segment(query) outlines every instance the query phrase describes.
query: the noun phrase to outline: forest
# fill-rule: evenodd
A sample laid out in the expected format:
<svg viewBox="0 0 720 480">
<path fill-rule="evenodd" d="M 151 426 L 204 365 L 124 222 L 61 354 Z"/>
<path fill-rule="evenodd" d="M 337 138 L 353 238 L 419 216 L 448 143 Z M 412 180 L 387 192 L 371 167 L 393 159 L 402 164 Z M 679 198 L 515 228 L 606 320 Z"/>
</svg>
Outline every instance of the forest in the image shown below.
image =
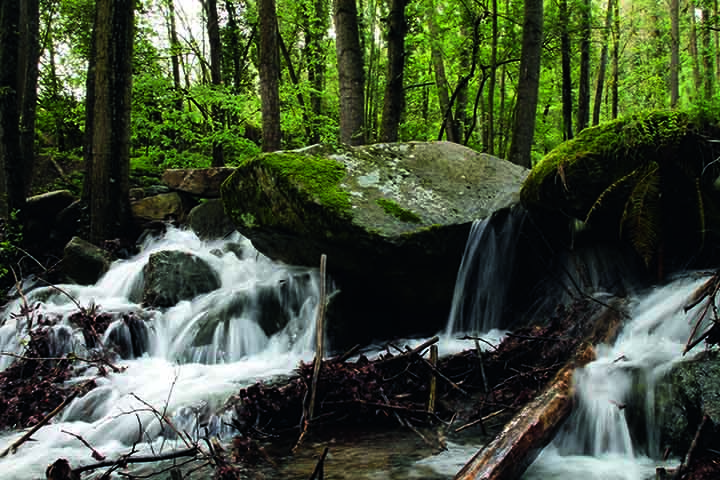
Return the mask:
<svg viewBox="0 0 720 480">
<path fill-rule="evenodd" d="M 297 148 L 320 142 L 358 144 L 381 142 L 450 140 L 528 167 L 588 126 L 641 110 L 673 108 L 696 110 L 711 117 L 718 108 L 714 82 L 720 73 L 720 33 L 717 2 L 706 0 L 605 0 L 491 0 L 477 1 L 421 0 L 297 0 L 224 0 L 31 0 L 0 5 L 0 168 L 3 218 L 14 212 L 21 217 L 26 195 L 61 187 L 81 196 L 90 208 L 90 235 L 94 241 L 117 237 L 126 221 L 129 171 L 158 172 L 168 168 L 232 165 L 261 151 Z M 44 160 L 69 170 L 50 182 L 32 178 L 37 165 Z"/>
</svg>

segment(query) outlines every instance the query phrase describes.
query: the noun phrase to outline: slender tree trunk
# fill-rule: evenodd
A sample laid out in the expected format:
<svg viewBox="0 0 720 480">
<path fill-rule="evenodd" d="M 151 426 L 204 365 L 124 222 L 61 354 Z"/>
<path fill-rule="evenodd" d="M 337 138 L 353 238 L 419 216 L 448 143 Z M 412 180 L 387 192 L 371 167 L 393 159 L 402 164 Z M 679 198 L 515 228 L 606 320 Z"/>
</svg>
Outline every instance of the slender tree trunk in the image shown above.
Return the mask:
<svg viewBox="0 0 720 480">
<path fill-rule="evenodd" d="M 170 48 L 170 56 L 173 80 L 173 85 L 177 93 L 181 92 L 182 88 L 182 79 L 180 71 L 180 44 L 178 38 L 176 22 L 176 16 L 174 0 L 167 0 L 167 24 Z M 182 100 L 180 100 L 178 109 L 182 109 Z"/>
<path fill-rule="evenodd" d="M 679 54 L 680 48 L 679 25 L 679 0 L 670 0 L 670 7 L 671 29 L 671 47 L 670 70 L 670 102 L 671 108 L 675 108 L 679 100 L 679 79 L 680 59 Z"/>
<path fill-rule="evenodd" d="M 580 30 L 581 34 L 580 49 L 580 71 L 578 101 L 578 112 L 577 131 L 580 132 L 588 126 L 590 115 L 590 51 L 591 29 L 591 0 L 584 0 L 581 9 L 581 23 Z"/>
<path fill-rule="evenodd" d="M 560 32 L 561 42 L 562 86 L 561 84 L 563 112 L 563 140 L 569 140 L 573 138 L 573 123 L 572 119 L 573 115 L 572 86 L 571 55 L 570 36 L 569 38 L 568 27 L 569 18 L 567 0 L 560 0 L 559 11 L 561 34 Z"/>
<path fill-rule="evenodd" d="M 452 112 L 450 108 L 449 90 L 445 70 L 443 56 L 439 46 L 441 35 L 440 31 L 434 17 L 436 9 L 432 8 L 427 11 L 427 21 L 431 37 L 430 42 L 431 54 L 431 58 L 434 74 L 435 82 L 441 114 L 443 115 L 444 130 L 448 141 L 459 143 L 460 139 L 456 138 L 455 131 L 453 127 L 454 123 Z"/>
<path fill-rule="evenodd" d="M 598 73 L 594 100 L 593 105 L 593 113 L 592 124 L 597 125 L 600 120 L 600 112 L 602 103 L 602 99 L 605 85 L 605 78 L 608 61 L 608 46 L 610 39 L 610 31 L 612 27 L 612 6 L 610 2 L 608 2 L 606 14 L 605 26 L 603 32 L 603 37 L 600 60 L 598 68 Z"/>
<path fill-rule="evenodd" d="M 610 0 L 613 4 L 613 40 L 612 63 L 612 77 L 611 100 L 611 118 L 615 120 L 618 116 L 618 105 L 619 101 L 618 96 L 619 74 L 619 53 L 620 31 L 620 17 L 619 0 Z"/>
<path fill-rule="evenodd" d="M 260 21 L 259 27 L 260 89 L 262 105 L 263 151 L 274 151 L 281 149 L 280 109 L 279 96 L 279 81 L 280 73 L 277 22 L 277 18 L 274 0 L 258 0 L 258 10 Z"/>
<path fill-rule="evenodd" d="M 714 81 L 715 76 L 714 69 L 713 54 L 711 44 L 711 11 L 705 4 L 702 13 L 701 36 L 702 49 L 703 83 L 703 91 L 705 100 L 709 102 L 713 99 Z"/>
<path fill-rule="evenodd" d="M 365 102 L 364 95 L 364 66 L 358 26 L 358 15 L 355 0 L 335 0 L 333 16 L 335 25 L 340 97 L 340 136 L 342 142 L 352 145 L 360 145 L 365 143 L 364 109 Z"/>
<path fill-rule="evenodd" d="M 531 165 L 531 153 L 535 127 L 543 37 L 543 0 L 524 0 L 525 8 L 520 68 L 519 72 L 517 105 L 512 141 L 509 154 L 509 160 L 516 164 L 528 167 Z"/>
<path fill-rule="evenodd" d="M 230 0 L 225 0 L 224 4 L 228 19 L 227 29 L 228 31 L 228 48 L 232 62 L 232 90 L 234 94 L 239 94 L 241 89 L 242 67 L 242 54 L 240 44 L 240 30 L 237 21 L 234 3 Z"/>
<path fill-rule="evenodd" d="M 19 2 L 9 1 L 2 1 L 0 5 L 0 67 L 0 161 L 2 165 L 2 188 L 4 195 L 0 200 L 2 210 L 0 216 L 7 218 L 11 212 L 18 211 L 22 214 L 25 203 L 25 193 L 22 151 L 20 143 L 20 118 L 19 114 L 20 94 L 20 86 L 18 76 L 20 64 L 19 54 L 20 40 L 20 23 L 21 15 Z"/>
<path fill-rule="evenodd" d="M 690 22 L 689 43 L 688 48 L 692 59 L 693 71 L 693 78 L 696 92 L 700 92 L 702 85 L 702 80 L 700 70 L 700 63 L 698 51 L 697 30 L 697 24 L 695 12 L 696 8 L 695 0 L 688 0 L 688 9 L 690 17 Z"/>
<path fill-rule="evenodd" d="M 495 151 L 495 93 L 497 70 L 498 29 L 498 24 L 497 19 L 498 15 L 497 0 L 491 0 L 491 7 L 492 35 L 491 44 L 491 48 L 490 67 L 488 89 L 488 100 L 487 105 L 488 117 L 487 132 L 488 142 L 485 146 L 487 153 L 493 155 Z"/>
<path fill-rule="evenodd" d="M 307 60 L 307 76 L 311 87 L 310 100 L 310 108 L 312 113 L 310 143 L 317 143 L 321 141 L 320 132 L 323 110 L 322 94 L 325 84 L 325 49 L 323 45 L 329 26 L 327 20 L 329 14 L 326 0 L 308 0 L 304 17 L 305 25 L 305 56 Z"/>
<path fill-rule="evenodd" d="M 210 51 L 210 65 L 211 83 L 216 88 L 220 88 L 222 84 L 222 45 L 220 37 L 220 32 L 217 5 L 216 0 L 204 0 L 203 3 L 206 11 L 207 21 L 207 28 Z M 213 141 L 212 152 L 212 167 L 222 167 L 225 163 L 223 149 L 222 145 L 217 141 Z M 221 106 L 216 103 L 212 106 L 213 129 L 223 129 L 223 112 Z"/>
<path fill-rule="evenodd" d="M 97 0 L 96 5 L 96 17 L 94 30 L 95 42 L 94 55 L 95 59 L 92 137 L 92 188 L 90 198 L 90 240 L 96 243 L 127 234 L 130 219 L 129 188 L 130 122 L 132 67 L 132 56 L 134 40 L 134 0 Z"/>
<path fill-rule="evenodd" d="M 382 120 L 380 132 L 380 140 L 384 142 L 395 142 L 398 138 L 398 133 L 401 117 L 404 110 L 404 99 L 405 95 L 403 81 L 404 76 L 406 23 L 405 14 L 406 0 L 389 0 L 389 13 L 387 19 L 387 54 L 388 58 L 386 84 Z"/>
<path fill-rule="evenodd" d="M 19 74 L 18 85 L 19 89 L 20 139 L 21 158 L 23 159 L 23 183 L 25 195 L 29 193 L 35 162 L 35 131 L 39 54 L 39 0 L 22 0 L 20 4 L 20 23 Z"/>
</svg>

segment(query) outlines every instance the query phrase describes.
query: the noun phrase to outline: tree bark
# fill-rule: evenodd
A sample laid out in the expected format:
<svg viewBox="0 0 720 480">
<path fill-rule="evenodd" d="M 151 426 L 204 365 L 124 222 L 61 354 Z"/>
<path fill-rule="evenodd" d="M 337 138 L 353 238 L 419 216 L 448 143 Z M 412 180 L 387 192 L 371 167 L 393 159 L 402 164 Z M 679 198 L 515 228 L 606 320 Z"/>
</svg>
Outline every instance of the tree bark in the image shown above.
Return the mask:
<svg viewBox="0 0 720 480">
<path fill-rule="evenodd" d="M 96 243 L 127 234 L 130 219 L 129 186 L 130 121 L 132 70 L 132 58 L 134 39 L 134 0 L 97 0 L 96 5 L 96 15 L 94 31 L 94 47 L 95 66 L 94 77 L 93 123 L 89 127 L 92 131 L 92 150 L 91 154 L 92 172 L 90 202 L 90 240 Z"/>
<path fill-rule="evenodd" d="M 322 92 L 325 86 L 325 60 L 326 54 L 324 44 L 329 25 L 327 21 L 328 13 L 327 0 L 307 0 L 305 5 L 306 11 L 304 15 L 305 29 L 305 56 L 307 60 L 307 75 L 311 88 L 310 96 L 311 123 L 310 128 L 311 134 L 309 139 L 311 143 L 318 143 L 321 139 L 320 132 L 323 110 Z"/>
<path fill-rule="evenodd" d="M 614 121 L 618 116 L 618 107 L 619 63 L 620 22 L 619 13 L 620 15 L 619 0 L 609 0 L 613 5 L 613 31 L 612 69 L 611 107 L 611 117 Z"/>
<path fill-rule="evenodd" d="M 703 90 L 704 98 L 707 102 L 711 102 L 713 97 L 715 72 L 714 71 L 713 53 L 711 46 L 711 11 L 705 3 L 702 10 L 701 37 L 702 50 L 701 54 L 703 71 Z"/>
<path fill-rule="evenodd" d="M 241 89 L 242 67 L 242 54 L 240 46 L 240 30 L 237 22 L 234 3 L 230 0 L 224 2 L 226 12 L 228 17 L 228 45 L 232 63 L 232 90 L 234 94 L 239 94 Z"/>
<path fill-rule="evenodd" d="M 6 218 L 13 212 L 18 210 L 22 213 L 25 201 L 25 193 L 22 154 L 20 143 L 19 93 L 20 87 L 18 79 L 18 74 L 20 63 L 19 59 L 20 23 L 20 2 L 4 1 L 0 3 L 0 71 L 0 161 L 2 165 L 4 197 L 0 201 L 4 201 L 0 215 Z"/>
<path fill-rule="evenodd" d="M 670 104 L 671 108 L 675 108 L 679 100 L 679 79 L 680 59 L 679 52 L 680 48 L 679 27 L 679 0 L 670 0 L 671 35 L 671 47 L 670 70 Z"/>
<path fill-rule="evenodd" d="M 603 31 L 603 37 L 600 60 L 598 68 L 598 74 L 595 93 L 595 97 L 593 105 L 593 110 L 592 125 L 598 125 L 600 118 L 600 112 L 605 85 L 605 78 L 608 60 L 608 46 L 610 38 L 609 32 L 612 27 L 612 6 L 611 2 L 608 2 L 606 16 L 605 27 Z"/>
<path fill-rule="evenodd" d="M 488 95 L 487 110 L 488 114 L 487 129 L 487 143 L 484 148 L 489 154 L 494 155 L 495 151 L 495 93 L 497 69 L 498 30 L 497 19 L 498 15 L 497 0 L 491 0 L 491 7 L 492 33 L 491 48 L 490 67 L 488 89 Z"/>
<path fill-rule="evenodd" d="M 521 57 L 518 86 L 518 92 L 513 137 L 509 153 L 509 160 L 521 166 L 530 167 L 531 163 L 531 152 L 534 135 L 538 94 L 543 35 L 543 0 L 524 0 L 525 7 Z"/>
<path fill-rule="evenodd" d="M 259 0 L 258 3 L 260 23 L 259 28 L 260 90 L 262 105 L 262 127 L 263 131 L 262 150 L 267 152 L 281 149 L 280 107 L 279 98 L 279 84 L 280 68 L 276 9 L 274 0 Z"/>
<path fill-rule="evenodd" d="M 580 132 L 588 126 L 590 115 L 590 51 L 591 29 L 591 0 L 584 0 L 581 7 L 581 23 L 580 30 L 581 34 L 580 47 L 580 69 L 578 101 L 578 110 L 577 131 Z"/>
<path fill-rule="evenodd" d="M 455 124 L 450 106 L 448 84 L 444 64 L 443 56 L 439 46 L 441 37 L 441 32 L 435 20 L 434 16 L 436 8 L 428 9 L 427 16 L 427 21 L 431 37 L 430 41 L 432 68 L 434 75 L 437 94 L 441 113 L 443 117 L 444 128 L 447 140 L 453 142 L 459 143 L 461 139 L 458 139 L 454 128 Z"/>
<path fill-rule="evenodd" d="M 569 18 L 567 0 L 560 0 L 559 9 L 559 14 L 561 25 L 560 37 L 561 41 L 562 85 L 561 84 L 562 95 L 563 121 L 563 140 L 569 140 L 573 138 L 573 127 L 572 114 L 573 110 L 572 93 L 571 50 L 568 28 Z"/>
<path fill-rule="evenodd" d="M 404 107 L 404 100 L 405 94 L 403 85 L 405 58 L 405 37 L 407 29 L 405 15 L 406 0 L 389 0 L 389 7 L 387 37 L 387 71 L 380 139 L 383 142 L 397 142 L 400 122 Z"/>
<path fill-rule="evenodd" d="M 18 81 L 20 136 L 20 147 L 23 164 L 23 183 L 25 196 L 29 193 L 36 158 L 35 145 L 35 129 L 37 98 L 38 68 L 40 52 L 39 39 L 39 0 L 22 0 L 20 4 L 20 35 Z"/>
<path fill-rule="evenodd" d="M 528 466 L 535 460 L 542 449 L 549 444 L 565 420 L 571 414 L 573 404 L 572 377 L 575 370 L 595 359 L 594 344 L 611 342 L 616 336 L 621 324 L 622 316 L 617 310 L 607 309 L 595 318 L 591 327 L 575 353 L 558 372 L 547 388 L 514 416 L 492 442 L 479 451 L 461 470 L 455 477 L 455 480 L 513 480 L 521 478 Z"/>
<path fill-rule="evenodd" d="M 365 143 L 364 118 L 364 73 L 363 56 L 360 41 L 358 25 L 358 15 L 355 0 L 335 0 L 333 16 L 335 25 L 340 97 L 340 136 L 342 142 L 352 145 L 360 145 Z"/>
<path fill-rule="evenodd" d="M 220 35 L 219 23 L 216 0 L 203 0 L 203 6 L 205 7 L 207 19 L 207 28 L 210 51 L 210 63 L 211 83 L 216 88 L 220 88 L 222 84 L 222 46 Z M 213 141 L 212 150 L 212 167 L 221 167 L 225 165 L 223 147 L 218 141 Z M 214 102 L 212 107 L 213 129 L 221 129 L 224 123 L 223 118 L 223 112 L 221 106 Z"/>
</svg>

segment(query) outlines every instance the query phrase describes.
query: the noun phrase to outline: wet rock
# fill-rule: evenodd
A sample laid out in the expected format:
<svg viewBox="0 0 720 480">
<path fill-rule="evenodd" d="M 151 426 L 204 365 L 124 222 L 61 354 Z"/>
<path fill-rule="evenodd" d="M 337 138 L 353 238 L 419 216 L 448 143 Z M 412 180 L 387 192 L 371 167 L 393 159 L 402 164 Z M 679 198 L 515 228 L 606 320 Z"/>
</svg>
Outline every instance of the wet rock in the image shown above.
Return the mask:
<svg viewBox="0 0 720 480">
<path fill-rule="evenodd" d="M 206 240 L 223 238 L 235 231 L 235 227 L 232 221 L 225 213 L 224 207 L 220 199 L 210 199 L 194 207 L 188 214 L 187 223 L 192 230 L 197 234 L 199 238 Z"/>
<path fill-rule="evenodd" d="M 447 318 L 456 274 L 472 221 L 517 204 L 520 184 L 528 171 L 505 161 L 449 142 L 368 145 L 363 147 L 334 149 L 316 146 L 301 150 L 263 154 L 242 163 L 222 186 L 222 197 L 225 208 L 240 232 L 252 241 L 257 250 L 271 258 L 295 265 L 317 266 L 322 253 L 328 256 L 328 273 L 341 291 L 328 314 L 336 318 L 328 323 L 336 346 L 399 335 L 433 333 L 441 329 Z"/>
<path fill-rule="evenodd" d="M 190 253 L 178 251 L 161 251 L 151 255 L 143 270 L 145 283 L 143 293 L 143 303 L 156 307 L 170 307 L 182 300 L 190 300 L 198 295 L 212 291 L 220 287 L 220 279 L 218 275 L 205 261 Z"/>
<path fill-rule="evenodd" d="M 174 190 L 181 191 L 196 196 L 208 198 L 220 198 L 220 186 L 225 180 L 234 170 L 234 168 L 224 167 L 213 167 L 215 168 L 195 169 L 169 169 L 164 172 L 162 179 L 164 183 Z"/>
<path fill-rule="evenodd" d="M 147 352 L 149 344 L 149 330 L 147 325 L 144 320 L 135 315 L 129 314 L 125 314 L 117 321 L 112 323 L 108 328 L 106 335 L 106 346 L 112 346 L 117 352 L 120 357 L 124 359 L 131 359 L 139 357 Z"/>
<path fill-rule="evenodd" d="M 132 214 L 137 224 L 141 224 L 152 221 L 167 221 L 172 220 L 181 221 L 186 218 L 186 206 L 180 194 L 176 192 L 170 192 L 146 197 L 131 203 Z"/>
<path fill-rule="evenodd" d="M 73 237 L 64 249 L 64 255 L 61 263 L 63 272 L 70 280 L 79 284 L 90 285 L 97 283 L 101 276 L 108 271 L 111 261 L 109 255 L 106 251 L 79 237 Z"/>
<path fill-rule="evenodd" d="M 657 410 L 660 427 L 660 448 L 670 447 L 673 456 L 681 456 L 685 454 L 705 413 L 715 425 L 720 424 L 720 351 L 707 351 L 698 355 L 695 359 L 675 365 L 657 386 Z"/>
</svg>

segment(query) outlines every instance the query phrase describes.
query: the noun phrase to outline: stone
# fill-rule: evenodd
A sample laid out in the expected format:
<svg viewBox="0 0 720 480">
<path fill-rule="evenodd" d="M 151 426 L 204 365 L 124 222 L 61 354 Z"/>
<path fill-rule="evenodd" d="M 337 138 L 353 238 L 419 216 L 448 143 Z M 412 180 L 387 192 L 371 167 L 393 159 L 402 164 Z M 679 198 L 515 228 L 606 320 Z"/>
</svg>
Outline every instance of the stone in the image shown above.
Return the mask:
<svg viewBox="0 0 720 480">
<path fill-rule="evenodd" d="M 226 167 L 211 167 L 213 168 L 195 169 L 169 169 L 164 172 L 162 178 L 163 182 L 173 190 L 181 191 L 192 195 L 207 198 L 220 198 L 220 186 L 234 170 L 234 168 Z"/>
<path fill-rule="evenodd" d="M 140 224 L 153 221 L 171 221 L 169 220 L 183 221 L 186 217 L 186 209 L 182 197 L 176 192 L 170 192 L 147 197 L 131 202 L 132 213 L 136 223 Z"/>
<path fill-rule="evenodd" d="M 58 190 L 39 195 L 28 197 L 25 210 L 27 220 L 24 232 L 25 241 L 32 245 L 41 244 L 48 241 L 49 238 L 54 237 L 54 230 L 58 224 L 58 216 L 61 211 L 69 206 L 76 201 L 76 197 L 68 190 Z"/>
<path fill-rule="evenodd" d="M 167 250 L 154 253 L 149 257 L 148 262 L 143 269 L 144 283 L 142 299 L 144 304 L 154 307 L 165 308 L 173 306 L 182 300 L 190 300 L 201 294 L 210 292 L 220 287 L 220 279 L 217 273 L 202 259 L 188 252 Z"/>
<path fill-rule="evenodd" d="M 226 211 L 242 235 L 250 239 L 257 250 L 271 258 L 293 265 L 318 266 L 321 254 L 327 254 L 328 275 L 341 291 L 334 299 L 327 313 L 337 319 L 328 325 L 336 346 L 390 336 L 438 332 L 446 322 L 457 271 L 472 222 L 517 204 L 519 188 L 528 171 L 511 163 L 450 142 L 412 142 L 349 147 L 315 146 L 300 150 L 262 154 L 243 162 L 222 186 L 222 198 Z"/>
<path fill-rule="evenodd" d="M 715 425 L 720 424 L 720 352 L 715 350 L 702 352 L 693 359 L 675 365 L 656 386 L 657 417 L 660 428 L 660 449 L 669 447 L 673 456 L 681 456 L 685 454 L 705 413 Z"/>
<path fill-rule="evenodd" d="M 84 285 L 93 285 L 108 271 L 111 261 L 108 252 L 87 241 L 79 237 L 75 236 L 68 242 L 64 248 L 64 255 L 61 263 L 63 273 L 72 281 Z"/>
<path fill-rule="evenodd" d="M 229 234 L 235 231 L 235 226 L 231 219 L 226 215 L 221 199 L 209 199 L 196 206 L 189 212 L 186 224 L 203 240 L 218 239 L 224 238 Z"/>
</svg>

